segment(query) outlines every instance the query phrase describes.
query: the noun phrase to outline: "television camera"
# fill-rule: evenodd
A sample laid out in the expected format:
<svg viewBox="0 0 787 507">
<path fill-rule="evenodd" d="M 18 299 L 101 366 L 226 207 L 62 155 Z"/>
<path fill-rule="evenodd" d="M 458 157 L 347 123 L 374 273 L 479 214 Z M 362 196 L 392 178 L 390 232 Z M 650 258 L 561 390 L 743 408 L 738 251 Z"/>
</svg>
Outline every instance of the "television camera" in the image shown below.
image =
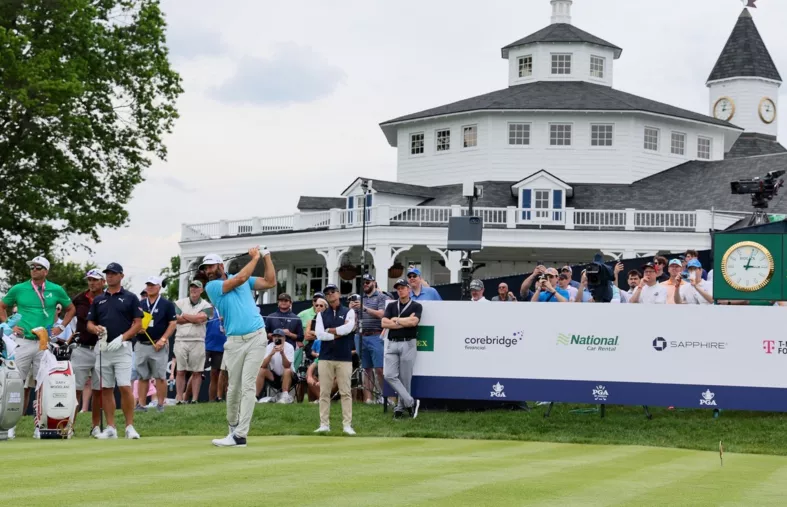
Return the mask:
<svg viewBox="0 0 787 507">
<path fill-rule="evenodd" d="M 605 264 L 601 254 L 596 254 L 592 262 L 586 266 L 584 272 L 586 276 L 588 288 L 595 302 L 606 303 L 611 302 L 613 295 L 612 285 L 614 278 L 614 274 L 611 268 Z"/>
<path fill-rule="evenodd" d="M 752 206 L 757 209 L 768 209 L 768 203 L 778 194 L 778 190 L 784 185 L 784 180 L 779 178 L 787 172 L 783 170 L 774 171 L 768 172 L 764 178 L 757 177 L 749 179 L 743 179 L 731 182 L 731 193 L 735 195 L 740 195 L 751 194 Z"/>
</svg>

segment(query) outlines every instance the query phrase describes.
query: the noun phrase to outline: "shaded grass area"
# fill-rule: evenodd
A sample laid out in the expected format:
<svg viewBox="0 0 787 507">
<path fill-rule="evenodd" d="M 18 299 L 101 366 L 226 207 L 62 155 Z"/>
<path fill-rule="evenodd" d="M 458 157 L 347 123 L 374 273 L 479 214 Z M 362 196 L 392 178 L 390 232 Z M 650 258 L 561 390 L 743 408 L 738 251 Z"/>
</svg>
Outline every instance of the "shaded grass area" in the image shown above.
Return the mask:
<svg viewBox="0 0 787 507">
<path fill-rule="evenodd" d="M 647 421 L 640 407 L 607 406 L 605 419 L 600 418 L 598 413 L 577 413 L 573 411 L 594 408 L 586 405 L 556 404 L 549 419 L 543 417 L 546 407 L 533 408 L 530 412 L 502 410 L 479 412 L 451 412 L 422 410 L 416 420 L 392 420 L 391 413 L 384 414 L 381 406 L 367 406 L 356 403 L 353 407 L 353 424 L 359 436 L 539 441 L 547 442 L 652 446 L 717 451 L 720 439 L 724 441 L 725 452 L 787 455 L 787 414 L 734 411 L 725 411 L 715 420 L 709 410 L 670 411 L 663 408 L 650 408 L 654 418 Z M 206 404 L 168 407 L 162 415 L 153 411 L 136 415 L 135 427 L 143 437 L 192 435 L 214 438 L 226 435 L 225 404 Z M 289 435 L 311 435 L 318 425 L 317 405 L 305 403 L 289 405 L 261 404 L 256 406 L 250 436 Z M 25 417 L 17 429 L 18 438 L 30 438 L 32 434 L 32 417 Z M 332 408 L 332 435 L 341 435 L 340 407 L 335 403 Z M 77 420 L 77 436 L 85 438 L 89 431 L 89 416 L 81 413 Z M 122 436 L 123 418 L 118 411 L 119 432 Z"/>
</svg>

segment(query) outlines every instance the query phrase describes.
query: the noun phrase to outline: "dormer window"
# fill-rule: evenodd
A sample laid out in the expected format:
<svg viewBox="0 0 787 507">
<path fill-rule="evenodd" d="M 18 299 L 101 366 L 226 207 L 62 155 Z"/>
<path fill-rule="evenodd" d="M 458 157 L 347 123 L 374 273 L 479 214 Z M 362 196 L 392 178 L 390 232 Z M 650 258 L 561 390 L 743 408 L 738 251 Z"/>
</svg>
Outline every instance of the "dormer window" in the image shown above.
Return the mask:
<svg viewBox="0 0 787 507">
<path fill-rule="evenodd" d="M 551 70 L 551 74 L 556 75 L 567 75 L 571 74 L 571 64 L 572 54 L 552 54 Z"/>
<path fill-rule="evenodd" d="M 532 55 L 526 55 L 518 58 L 518 74 L 520 78 L 532 76 L 533 66 L 533 60 Z"/>
<path fill-rule="evenodd" d="M 605 60 L 603 57 L 595 56 L 590 56 L 590 76 L 594 78 L 602 79 L 604 78 L 605 64 Z"/>
</svg>

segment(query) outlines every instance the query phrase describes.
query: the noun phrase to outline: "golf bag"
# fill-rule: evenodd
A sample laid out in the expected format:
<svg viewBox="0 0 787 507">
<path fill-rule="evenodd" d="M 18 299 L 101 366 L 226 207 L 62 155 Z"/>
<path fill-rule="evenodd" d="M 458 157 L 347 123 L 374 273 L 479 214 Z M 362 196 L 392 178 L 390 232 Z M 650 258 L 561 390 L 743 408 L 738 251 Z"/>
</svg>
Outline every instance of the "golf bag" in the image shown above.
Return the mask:
<svg viewBox="0 0 787 507">
<path fill-rule="evenodd" d="M 41 439 L 65 439 L 73 437 L 73 426 L 78 404 L 75 379 L 71 365 L 70 358 L 74 346 L 58 345 L 47 343 L 47 348 L 43 351 L 40 368 L 37 377 L 37 389 L 35 405 L 35 424 L 39 431 Z"/>
<path fill-rule="evenodd" d="M 0 440 L 8 440 L 8 430 L 13 429 L 23 414 L 24 383 L 20 373 L 15 366 L 14 361 L 5 357 L 7 353 L 4 341 L 0 338 L 0 374 Z"/>
</svg>

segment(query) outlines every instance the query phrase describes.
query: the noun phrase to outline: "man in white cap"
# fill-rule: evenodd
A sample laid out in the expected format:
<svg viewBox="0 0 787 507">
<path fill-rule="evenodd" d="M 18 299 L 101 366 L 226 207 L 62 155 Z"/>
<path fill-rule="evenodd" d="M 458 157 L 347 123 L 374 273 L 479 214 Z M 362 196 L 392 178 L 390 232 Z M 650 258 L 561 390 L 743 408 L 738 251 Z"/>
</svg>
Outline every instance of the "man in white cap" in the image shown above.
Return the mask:
<svg viewBox="0 0 787 507">
<path fill-rule="evenodd" d="M 41 359 L 38 337 L 33 333 L 33 329 L 44 328 L 52 337 L 61 334 L 75 316 L 75 308 L 67 294 L 61 286 L 46 280 L 50 264 L 46 258 L 39 256 L 28 262 L 31 272 L 31 279 L 11 287 L 0 303 L 0 324 L 8 321 L 8 309 L 16 306 L 22 318 L 14 329 L 14 338 L 17 345 L 15 352 L 15 361 L 22 378 L 26 380 L 23 406 L 28 408 L 30 391 L 35 385 L 35 378 Z M 59 303 L 67 311 L 61 324 L 53 327 L 57 317 L 56 309 Z"/>
<path fill-rule="evenodd" d="M 154 379 L 156 383 L 157 405 L 157 410 L 163 413 L 167 390 L 167 365 L 169 358 L 169 339 L 175 331 L 177 323 L 177 317 L 175 304 L 160 295 L 162 279 L 157 276 L 150 276 L 146 282 L 147 298 L 141 302 L 141 307 L 144 313 L 152 315 L 148 324 L 136 337 L 135 356 L 136 371 L 139 377 L 138 392 L 139 405 L 136 411 L 146 411 L 146 400 L 150 380 Z"/>
<path fill-rule="evenodd" d="M 202 374 L 205 368 L 206 351 L 205 344 L 207 327 L 206 323 L 213 315 L 213 308 L 211 304 L 201 297 L 203 293 L 203 283 L 198 280 L 192 280 L 189 285 L 189 297 L 179 300 L 175 304 L 177 315 L 177 325 L 174 352 L 177 367 L 176 382 L 176 392 L 179 400 L 185 400 L 184 392 L 186 385 L 186 372 L 191 372 L 192 403 L 197 403 L 202 382 Z M 211 365 L 211 369 L 218 369 L 219 365 Z"/>
<path fill-rule="evenodd" d="M 206 291 L 212 303 L 222 316 L 227 337 L 224 358 L 228 373 L 227 414 L 229 433 L 226 437 L 212 440 L 213 445 L 220 447 L 246 447 L 247 437 L 256 401 L 256 379 L 264 359 L 268 339 L 264 322 L 254 299 L 253 291 L 263 291 L 276 286 L 275 269 L 270 257 L 270 252 L 264 247 L 254 247 L 249 250 L 250 261 L 235 275 L 227 275 L 221 256 L 214 254 L 207 255 L 200 266 L 209 280 L 206 286 Z M 261 257 L 264 259 L 264 277 L 257 278 L 252 275 Z"/>
<path fill-rule="evenodd" d="M 87 395 L 92 401 L 92 415 L 91 436 L 96 437 L 100 432 L 99 426 L 101 405 L 100 376 L 96 369 L 96 347 L 98 343 L 98 336 L 88 331 L 87 326 L 87 317 L 93 300 L 104 292 L 105 280 L 103 273 L 97 269 L 91 269 L 86 275 L 88 290 L 77 295 L 72 300 L 76 310 L 76 332 L 69 341 L 77 343 L 77 348 L 72 352 L 71 359 L 72 368 L 74 372 L 78 400 L 83 400 L 83 391 L 87 390 L 91 391 Z M 82 410 L 88 408 L 83 405 Z"/>
</svg>

